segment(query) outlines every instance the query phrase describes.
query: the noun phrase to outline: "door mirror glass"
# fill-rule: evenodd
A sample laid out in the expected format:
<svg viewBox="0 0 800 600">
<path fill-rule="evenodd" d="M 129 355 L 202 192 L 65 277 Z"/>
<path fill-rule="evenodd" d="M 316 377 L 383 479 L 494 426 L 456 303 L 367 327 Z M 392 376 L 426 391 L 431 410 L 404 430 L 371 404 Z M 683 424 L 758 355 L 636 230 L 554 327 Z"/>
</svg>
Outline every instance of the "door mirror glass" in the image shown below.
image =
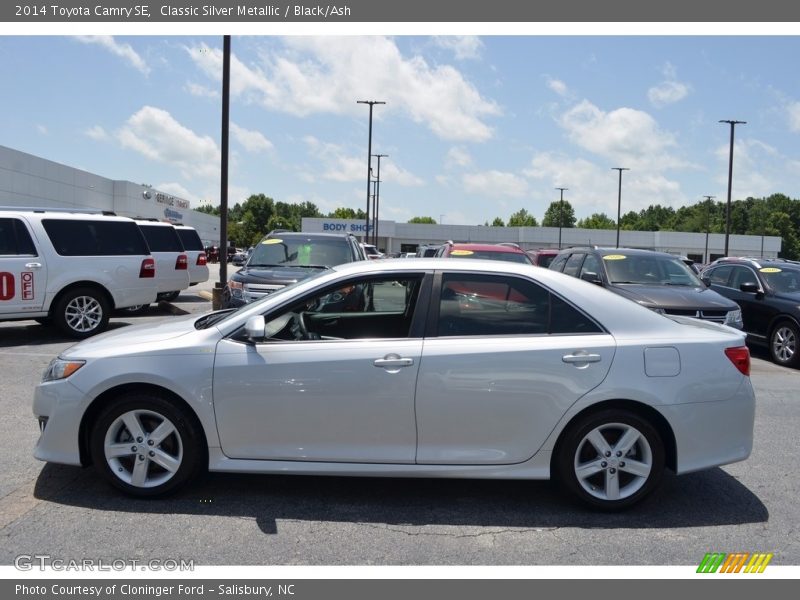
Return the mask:
<svg viewBox="0 0 800 600">
<path fill-rule="evenodd" d="M 602 281 L 597 273 L 589 271 L 586 271 L 582 273 L 580 278 L 584 281 L 598 285 L 602 285 Z"/>
<path fill-rule="evenodd" d="M 759 291 L 757 283 L 752 282 L 745 282 L 740 285 L 740 290 L 745 293 L 756 293 Z"/>
</svg>

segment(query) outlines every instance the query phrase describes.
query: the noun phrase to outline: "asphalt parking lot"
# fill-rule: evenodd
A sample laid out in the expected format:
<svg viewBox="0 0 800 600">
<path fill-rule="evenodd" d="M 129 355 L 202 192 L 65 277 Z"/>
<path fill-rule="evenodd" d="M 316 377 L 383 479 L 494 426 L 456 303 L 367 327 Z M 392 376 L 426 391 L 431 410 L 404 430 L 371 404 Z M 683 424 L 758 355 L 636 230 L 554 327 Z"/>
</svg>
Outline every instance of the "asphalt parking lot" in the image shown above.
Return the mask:
<svg viewBox="0 0 800 600">
<path fill-rule="evenodd" d="M 198 564 L 334 565 L 355 564 L 398 565 L 697 565 L 706 552 L 773 552 L 773 565 L 800 565 L 800 538 L 796 500 L 800 493 L 800 435 L 800 372 L 772 365 L 763 355 L 753 354 L 752 379 L 757 398 L 754 454 L 745 462 L 680 477 L 668 475 L 660 489 L 643 504 L 625 513 L 603 514 L 589 511 L 567 501 L 547 482 L 390 479 L 212 474 L 169 499 L 150 501 L 128 499 L 109 487 L 91 470 L 40 463 L 31 456 L 39 431 L 30 409 L 33 390 L 48 362 L 72 342 L 33 322 L 0 323 L 0 450 L 4 457 L 0 483 L 0 564 L 12 564 L 16 555 L 42 553 L 63 559 L 192 559 Z M 171 306 L 153 306 L 142 316 L 113 318 L 111 328 L 136 323 L 157 324 L 177 313 L 209 310 L 211 282 L 184 294 Z"/>
</svg>

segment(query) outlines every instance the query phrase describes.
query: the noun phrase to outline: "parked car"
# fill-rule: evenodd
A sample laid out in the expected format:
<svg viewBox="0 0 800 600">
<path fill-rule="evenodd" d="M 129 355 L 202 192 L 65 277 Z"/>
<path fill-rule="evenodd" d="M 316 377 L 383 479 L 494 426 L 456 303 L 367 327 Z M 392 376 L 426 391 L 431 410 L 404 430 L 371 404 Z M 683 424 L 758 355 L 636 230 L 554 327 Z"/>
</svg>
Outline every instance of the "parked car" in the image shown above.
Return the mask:
<svg viewBox="0 0 800 600">
<path fill-rule="evenodd" d="M 34 319 L 43 324 L 53 324 L 70 337 L 81 339 L 106 330 L 111 310 L 155 301 L 157 291 L 155 283 L 156 265 L 141 231 L 132 219 L 103 214 L 99 211 L 0 208 L 0 320 Z"/>
<path fill-rule="evenodd" d="M 553 259 L 559 254 L 560 250 L 552 248 L 542 248 L 540 249 L 528 250 L 526 252 L 530 258 L 533 264 L 544 268 L 548 268 Z"/>
<path fill-rule="evenodd" d="M 416 253 L 416 257 L 434 257 L 442 244 L 436 244 L 432 245 L 428 244 L 424 244 L 419 246 Z"/>
<path fill-rule="evenodd" d="M 471 243 L 455 243 L 449 240 L 437 250 L 436 256 L 448 258 L 464 258 L 515 262 L 529 265 L 533 264 L 528 256 L 520 247 L 515 244 L 493 244 Z"/>
<path fill-rule="evenodd" d="M 93 465 L 112 485 L 134 496 L 158 496 L 180 488 L 204 469 L 226 472 L 369 476 L 557 479 L 573 496 L 600 509 L 621 509 L 639 502 L 657 487 L 665 467 L 681 474 L 742 460 L 751 452 L 755 402 L 749 377 L 750 359 L 741 331 L 688 318 L 663 316 L 585 282 L 544 269 L 503 261 L 415 260 L 359 261 L 320 271 L 241 309 L 186 316 L 157 327 L 133 326 L 72 346 L 51 362 L 35 392 L 33 410 L 42 430 L 34 454 L 40 460 L 75 465 Z M 368 297 L 359 310 L 342 310 L 342 300 L 359 291 Z M 481 300 L 470 293 L 470 286 L 506 291 Z"/>
<path fill-rule="evenodd" d="M 254 248 L 253 252 L 244 267 L 232 275 L 223 291 L 223 303 L 225 307 L 239 307 L 307 277 L 317 272 L 339 264 L 367 259 L 363 249 L 353 234 L 313 233 L 306 233 L 279 231 L 268 234 Z"/>
<path fill-rule="evenodd" d="M 379 251 L 375 245 L 364 243 L 360 244 L 363 249 L 365 254 L 368 259 L 373 260 L 377 259 L 384 258 L 384 254 Z"/>
<path fill-rule="evenodd" d="M 782 260 L 735 258 L 719 259 L 701 273 L 702 278 L 713 290 L 737 303 L 742 308 L 743 326 L 749 342 L 768 348 L 772 359 L 776 364 L 798 368 L 800 364 L 800 264 Z"/>
<path fill-rule="evenodd" d="M 727 325 L 738 329 L 742 329 L 742 312 L 736 303 L 708 288 L 681 259 L 669 254 L 640 249 L 583 247 L 565 249 L 553 260 L 549 268 L 598 285 L 655 311 L 671 315 L 682 315 Z"/>
<path fill-rule="evenodd" d="M 189 278 L 191 286 L 208 281 L 209 277 L 209 270 L 207 264 L 207 258 L 204 246 L 196 230 L 190 226 L 180 225 L 174 225 L 180 239 L 187 257 Z"/>
<path fill-rule="evenodd" d="M 188 258 L 180 238 L 175 228 L 172 224 L 154 219 L 137 219 L 135 220 L 142 232 L 152 255 L 156 262 L 156 276 L 155 280 L 158 292 L 157 299 L 169 301 L 176 299 L 181 291 L 189 288 L 190 280 L 188 266 Z"/>
</svg>

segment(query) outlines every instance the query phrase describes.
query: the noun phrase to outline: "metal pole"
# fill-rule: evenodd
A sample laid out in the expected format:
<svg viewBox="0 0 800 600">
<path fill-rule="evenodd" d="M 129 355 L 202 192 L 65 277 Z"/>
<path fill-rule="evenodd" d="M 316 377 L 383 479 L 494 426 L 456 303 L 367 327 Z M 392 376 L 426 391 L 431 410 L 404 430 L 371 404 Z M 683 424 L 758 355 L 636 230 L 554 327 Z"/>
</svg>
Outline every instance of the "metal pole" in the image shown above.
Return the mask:
<svg viewBox="0 0 800 600">
<path fill-rule="evenodd" d="M 228 229 L 227 225 L 228 209 L 228 186 L 229 132 L 230 84 L 230 66 L 231 36 L 226 34 L 223 38 L 222 112 L 221 133 L 221 148 L 220 211 L 221 215 L 220 238 L 220 255 L 219 259 L 220 269 L 220 286 L 224 287 L 227 281 L 227 265 Z"/>
<path fill-rule="evenodd" d="M 364 235 L 364 241 L 365 243 L 369 241 L 370 218 L 370 198 L 371 176 L 372 171 L 371 164 L 372 121 L 373 111 L 373 106 L 376 104 L 385 104 L 385 101 L 377 101 L 369 100 L 367 101 L 357 101 L 357 103 L 369 105 L 369 122 L 368 145 L 367 185 L 366 200 L 365 230 Z"/>
<path fill-rule="evenodd" d="M 726 217 L 726 227 L 724 249 L 724 255 L 728 257 L 729 251 L 730 221 L 731 205 L 732 181 L 733 162 L 734 142 L 734 130 L 736 124 L 747 124 L 743 121 L 731 120 L 720 120 L 719 123 L 728 123 L 730 126 L 730 142 L 729 159 L 728 182 L 727 196 Z"/>
<path fill-rule="evenodd" d="M 621 195 L 622 173 L 625 170 L 631 170 L 628 168 L 623 168 L 617 167 L 611 169 L 619 171 L 618 202 L 617 228 L 616 235 L 616 247 L 619 248 L 620 237 L 621 205 Z"/>
<path fill-rule="evenodd" d="M 703 197 L 706 199 L 707 217 L 707 222 L 705 244 L 704 262 L 707 264 L 711 262 L 708 253 L 708 247 L 710 227 L 710 209 L 711 201 L 716 197 L 707 195 Z"/>
<path fill-rule="evenodd" d="M 562 236 L 563 214 L 563 192 L 569 188 L 556 187 L 555 189 L 560 190 L 560 196 L 559 219 L 559 226 L 558 249 L 560 250 L 562 247 Z"/>
<path fill-rule="evenodd" d="M 375 199 L 374 222 L 374 245 L 378 248 L 379 226 L 379 217 L 380 195 L 380 185 L 381 181 L 380 176 L 380 172 L 381 158 L 389 156 L 387 155 L 377 154 L 372 156 L 377 157 L 377 169 L 376 182 Z"/>
</svg>

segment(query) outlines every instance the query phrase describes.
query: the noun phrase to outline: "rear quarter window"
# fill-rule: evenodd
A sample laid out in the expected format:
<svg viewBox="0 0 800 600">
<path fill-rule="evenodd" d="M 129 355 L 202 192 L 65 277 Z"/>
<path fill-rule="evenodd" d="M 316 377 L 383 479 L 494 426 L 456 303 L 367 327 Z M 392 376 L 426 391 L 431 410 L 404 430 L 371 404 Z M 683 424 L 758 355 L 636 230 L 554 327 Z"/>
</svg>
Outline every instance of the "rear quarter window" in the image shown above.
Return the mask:
<svg viewBox="0 0 800 600">
<path fill-rule="evenodd" d="M 184 248 L 176 230 L 170 226 L 144 225 L 139 225 L 146 240 L 151 252 L 183 252 Z"/>
<path fill-rule="evenodd" d="M 91 220 L 77 220 L 43 219 L 42 224 L 56 252 L 63 256 L 111 256 L 148 255 L 150 252 L 140 229 L 135 222 Z"/>
<path fill-rule="evenodd" d="M 190 229 L 176 229 L 179 237 L 185 250 L 196 251 L 204 251 L 204 246 L 196 230 Z"/>
</svg>

